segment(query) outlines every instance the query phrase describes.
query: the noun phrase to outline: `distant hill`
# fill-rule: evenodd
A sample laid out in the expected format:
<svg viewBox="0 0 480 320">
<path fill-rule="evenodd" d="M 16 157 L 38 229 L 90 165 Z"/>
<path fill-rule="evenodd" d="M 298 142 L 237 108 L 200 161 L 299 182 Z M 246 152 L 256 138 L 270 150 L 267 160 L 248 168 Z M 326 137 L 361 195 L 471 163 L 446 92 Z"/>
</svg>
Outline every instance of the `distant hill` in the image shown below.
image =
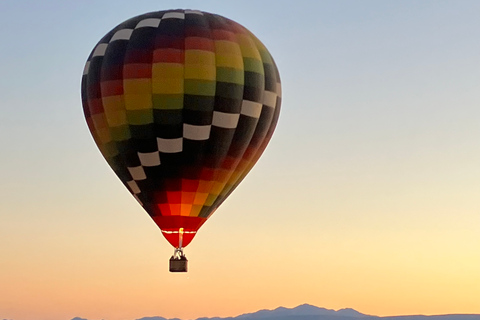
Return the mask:
<svg viewBox="0 0 480 320">
<path fill-rule="evenodd" d="M 218 317 L 208 318 L 206 317 L 198 318 L 195 320 L 480 320 L 480 314 L 459 314 L 443 315 L 425 316 L 421 315 L 399 316 L 378 317 L 378 316 L 363 314 L 351 308 L 341 309 L 337 311 L 318 307 L 307 304 L 303 304 L 294 308 L 286 308 L 282 307 L 272 310 L 262 310 L 252 313 L 243 314 L 236 317 L 232 317 L 222 318 Z M 177 318 L 171 319 L 167 319 L 163 317 L 155 316 L 157 317 L 146 317 L 135 320 L 182 320 Z M 78 317 L 71 320 L 88 320 Z"/>
<path fill-rule="evenodd" d="M 316 307 L 308 304 L 304 304 L 294 308 L 290 309 L 282 307 L 272 310 L 262 310 L 252 313 L 244 314 L 236 317 L 220 318 L 217 317 L 213 318 L 199 318 L 196 320 L 252 320 L 263 319 L 288 320 L 290 319 L 307 320 L 319 319 L 324 320 L 352 320 L 352 318 L 364 318 L 368 316 L 351 309 L 343 309 L 336 311 L 328 309 Z"/>
</svg>

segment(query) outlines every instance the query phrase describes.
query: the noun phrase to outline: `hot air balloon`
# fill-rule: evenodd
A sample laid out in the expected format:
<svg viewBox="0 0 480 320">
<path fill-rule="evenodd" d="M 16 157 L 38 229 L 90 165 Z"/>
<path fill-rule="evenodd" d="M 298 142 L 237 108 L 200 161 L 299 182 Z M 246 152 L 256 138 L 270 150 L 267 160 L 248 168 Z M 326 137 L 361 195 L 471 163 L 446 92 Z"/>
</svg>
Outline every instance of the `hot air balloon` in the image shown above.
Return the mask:
<svg viewBox="0 0 480 320">
<path fill-rule="evenodd" d="M 170 271 L 187 271 L 187 260 L 182 250 L 192 241 L 199 229 L 246 176 L 264 151 L 274 131 L 280 111 L 281 89 L 279 73 L 272 57 L 263 44 L 243 26 L 222 16 L 195 10 L 168 10 L 143 14 L 123 22 L 105 35 L 96 45 L 89 56 L 83 72 L 81 92 L 85 118 L 95 142 L 108 163 L 133 196 L 158 226 L 165 237 L 174 248 L 174 253 L 170 261 Z"/>
</svg>

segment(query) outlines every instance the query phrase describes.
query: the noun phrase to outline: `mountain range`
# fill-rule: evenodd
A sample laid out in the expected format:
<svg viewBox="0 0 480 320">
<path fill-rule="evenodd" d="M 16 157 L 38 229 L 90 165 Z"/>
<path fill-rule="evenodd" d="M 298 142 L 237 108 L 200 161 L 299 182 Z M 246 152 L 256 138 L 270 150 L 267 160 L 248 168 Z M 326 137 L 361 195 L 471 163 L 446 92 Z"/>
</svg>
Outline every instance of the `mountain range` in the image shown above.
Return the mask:
<svg viewBox="0 0 480 320">
<path fill-rule="evenodd" d="M 195 319 L 198 320 L 480 320 L 480 314 L 458 314 L 438 315 L 426 316 L 422 315 L 390 316 L 382 317 L 371 315 L 367 315 L 350 308 L 341 309 L 336 311 L 334 310 L 322 308 L 307 304 L 303 304 L 294 308 L 286 308 L 282 307 L 272 310 L 262 310 L 252 313 L 243 314 L 235 317 L 228 317 L 224 318 L 216 317 L 211 318 L 205 317 Z M 163 317 L 156 316 L 154 317 L 146 317 L 135 320 L 182 320 L 177 318 L 168 319 Z M 82 318 L 76 317 L 71 320 L 89 320 Z"/>
</svg>

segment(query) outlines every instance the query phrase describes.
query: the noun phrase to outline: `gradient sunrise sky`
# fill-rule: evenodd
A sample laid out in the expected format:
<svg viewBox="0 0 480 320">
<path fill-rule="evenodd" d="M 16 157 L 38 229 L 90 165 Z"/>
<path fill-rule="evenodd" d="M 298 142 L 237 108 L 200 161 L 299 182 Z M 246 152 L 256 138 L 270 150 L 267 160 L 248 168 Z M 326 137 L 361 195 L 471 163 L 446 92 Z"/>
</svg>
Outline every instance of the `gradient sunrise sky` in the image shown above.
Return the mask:
<svg viewBox="0 0 480 320">
<path fill-rule="evenodd" d="M 373 315 L 480 313 L 480 2 L 475 0 L 430 1 L 332 0 L 152 1 L 0 0 L 0 149 L 0 318 L 19 320 L 64 320 L 78 316 L 92 320 L 131 320 L 154 315 L 192 319 L 203 316 L 233 316 L 252 311 L 307 303 L 331 309 L 348 307 Z M 258 36 L 274 56 L 282 76 L 283 94 L 282 114 L 272 141 L 252 172 L 200 231 L 186 251 L 190 271 L 185 274 L 168 273 L 168 259 L 173 251 L 153 222 L 114 175 L 98 151 L 84 121 L 80 95 L 81 74 L 89 52 L 106 32 L 130 17 L 147 12 L 174 8 L 191 8 L 221 14 L 242 24 Z"/>
</svg>

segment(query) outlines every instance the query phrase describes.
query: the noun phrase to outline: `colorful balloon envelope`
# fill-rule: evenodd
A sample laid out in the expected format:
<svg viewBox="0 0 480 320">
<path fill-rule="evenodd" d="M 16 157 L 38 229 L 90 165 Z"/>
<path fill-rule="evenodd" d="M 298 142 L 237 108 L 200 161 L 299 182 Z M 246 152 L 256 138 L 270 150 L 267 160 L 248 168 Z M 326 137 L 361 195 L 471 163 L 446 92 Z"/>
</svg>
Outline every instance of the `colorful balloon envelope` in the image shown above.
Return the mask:
<svg viewBox="0 0 480 320">
<path fill-rule="evenodd" d="M 281 88 L 278 70 L 271 56 L 263 44 L 243 26 L 222 16 L 194 10 L 170 10 L 149 13 L 127 20 L 106 34 L 93 49 L 86 63 L 82 80 L 82 100 L 86 121 L 96 143 L 108 163 L 131 193 L 159 227 L 172 246 L 181 249 L 189 244 L 198 230 L 245 177 L 262 154 L 272 135 L 279 116 L 281 100 Z"/>
</svg>

